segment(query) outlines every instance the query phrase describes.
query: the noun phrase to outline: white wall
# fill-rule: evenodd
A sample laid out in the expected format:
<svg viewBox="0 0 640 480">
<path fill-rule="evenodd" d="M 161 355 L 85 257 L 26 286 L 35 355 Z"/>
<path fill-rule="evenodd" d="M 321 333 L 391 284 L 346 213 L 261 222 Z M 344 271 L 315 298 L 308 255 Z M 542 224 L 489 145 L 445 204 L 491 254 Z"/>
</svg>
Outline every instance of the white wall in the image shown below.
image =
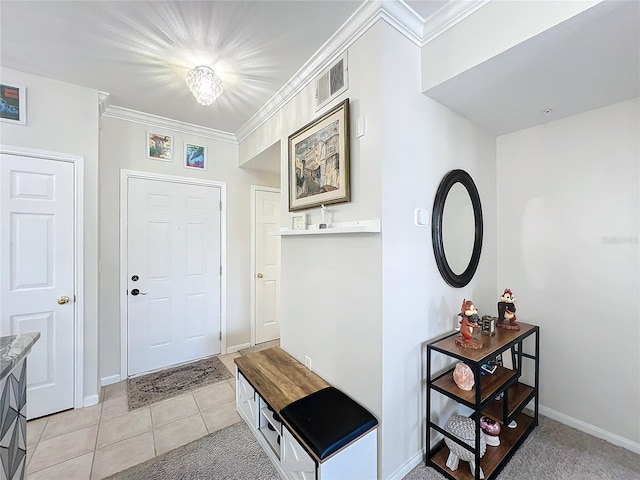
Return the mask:
<svg viewBox="0 0 640 480">
<path fill-rule="evenodd" d="M 96 403 L 98 399 L 98 221 L 98 91 L 2 67 L 1 81 L 25 86 L 27 93 L 27 126 L 0 123 L 0 143 L 29 148 L 76 155 L 84 157 L 84 343 L 84 391 L 85 403 Z"/>
<path fill-rule="evenodd" d="M 498 1 L 490 2 L 425 45 L 422 49 L 422 82 L 421 87 L 424 92 L 483 62 L 576 15 L 601 2 L 603 0 L 556 0 L 552 1 L 528 1 L 524 2 Z"/>
<path fill-rule="evenodd" d="M 498 285 L 512 288 L 517 297 L 518 318 L 541 326 L 541 358 L 540 387 L 542 412 L 640 452 L 640 380 L 639 247 L 640 103 L 638 98 L 500 137 L 497 144 L 498 222 Z"/>
<path fill-rule="evenodd" d="M 226 347 L 231 350 L 236 346 L 248 344 L 251 340 L 250 305 L 251 209 L 250 186 L 254 184 L 268 186 L 279 186 L 279 176 L 237 167 L 238 149 L 236 144 L 194 136 L 119 119 L 102 117 L 100 153 L 101 161 L 100 177 L 101 253 L 101 296 L 100 309 L 101 317 L 100 336 L 101 354 L 100 359 L 101 377 L 111 379 L 120 374 L 120 294 L 126 287 L 120 288 L 119 259 L 119 205 L 120 169 L 127 169 L 186 177 L 194 177 L 225 182 L 227 198 L 226 316 Z M 147 159 L 145 154 L 146 132 L 150 128 L 155 131 L 165 132 L 174 136 L 174 161 L 170 163 Z M 182 167 L 183 145 L 187 141 L 208 146 L 209 165 L 207 171 L 195 171 Z"/>
<path fill-rule="evenodd" d="M 495 310 L 498 294 L 496 287 L 495 138 L 485 134 L 471 123 L 420 93 L 420 49 L 386 24 L 383 24 L 381 46 L 382 89 L 388 101 L 383 102 L 382 142 L 383 294 L 383 389 L 382 478 L 399 478 L 422 457 L 426 420 L 424 400 L 426 374 L 423 370 L 425 358 L 422 343 L 452 330 L 458 323 L 458 315 L 463 298 L 473 299 L 481 314 L 498 314 Z M 413 225 L 413 212 L 416 207 L 424 208 L 431 212 L 436 191 L 443 175 L 456 168 L 464 169 L 471 175 L 478 189 L 483 209 L 484 241 L 478 269 L 472 281 L 464 288 L 449 287 L 440 275 L 435 262 L 431 238 L 431 227 L 418 227 Z M 434 393 L 432 413 L 443 426 L 455 406 L 437 399 Z M 473 223 L 469 228 L 469 235 L 473 235 Z"/>
<path fill-rule="evenodd" d="M 381 354 L 381 234 L 336 235 L 283 237 L 281 244 L 282 287 L 281 292 L 281 346 L 302 363 L 306 354 L 312 359 L 312 369 L 328 381 L 364 405 L 380 418 L 382 361 Z M 289 135 L 346 98 L 350 98 L 352 133 L 358 117 L 367 117 L 367 132 L 361 139 L 351 135 L 351 202 L 330 206 L 331 221 L 339 222 L 380 218 L 380 102 L 378 53 L 379 49 L 379 28 L 376 24 L 349 48 L 349 89 L 320 112 L 314 111 L 314 85 L 309 85 L 240 144 L 240 159 L 249 158 L 280 139 L 281 145 L 282 222 L 285 226 L 289 222 L 287 180 L 288 176 L 287 153 Z M 319 223 L 320 215 L 318 208 L 307 210 L 309 223 Z"/>
</svg>

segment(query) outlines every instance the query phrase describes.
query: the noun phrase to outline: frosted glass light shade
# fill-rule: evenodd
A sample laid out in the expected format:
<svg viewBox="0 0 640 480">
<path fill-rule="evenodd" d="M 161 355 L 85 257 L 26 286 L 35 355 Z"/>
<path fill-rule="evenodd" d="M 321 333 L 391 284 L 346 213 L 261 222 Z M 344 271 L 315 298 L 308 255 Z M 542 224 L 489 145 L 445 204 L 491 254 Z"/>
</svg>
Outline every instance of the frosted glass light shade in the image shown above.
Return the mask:
<svg viewBox="0 0 640 480">
<path fill-rule="evenodd" d="M 186 78 L 186 82 L 198 102 L 203 105 L 210 105 L 223 93 L 223 85 L 221 80 L 210 67 L 204 66 L 198 66 L 188 72 Z"/>
</svg>

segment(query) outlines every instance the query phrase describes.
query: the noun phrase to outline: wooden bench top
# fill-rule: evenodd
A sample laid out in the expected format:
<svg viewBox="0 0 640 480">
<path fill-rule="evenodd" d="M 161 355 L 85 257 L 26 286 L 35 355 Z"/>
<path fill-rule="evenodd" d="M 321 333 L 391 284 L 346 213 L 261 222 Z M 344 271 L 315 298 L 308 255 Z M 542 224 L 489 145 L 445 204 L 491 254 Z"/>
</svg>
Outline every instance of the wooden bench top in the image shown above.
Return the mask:
<svg viewBox="0 0 640 480">
<path fill-rule="evenodd" d="M 295 401 L 317 391 L 330 386 L 327 382 L 307 368 L 277 346 L 267 349 L 251 353 L 234 359 L 235 363 L 244 376 L 266 402 L 277 412 L 286 406 Z"/>
</svg>

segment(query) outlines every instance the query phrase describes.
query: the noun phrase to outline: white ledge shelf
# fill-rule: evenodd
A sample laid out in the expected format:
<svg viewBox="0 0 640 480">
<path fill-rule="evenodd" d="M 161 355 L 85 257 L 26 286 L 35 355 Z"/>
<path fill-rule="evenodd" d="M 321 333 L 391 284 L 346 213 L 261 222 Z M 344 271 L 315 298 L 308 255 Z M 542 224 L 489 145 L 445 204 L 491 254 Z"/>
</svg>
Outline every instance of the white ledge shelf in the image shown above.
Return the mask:
<svg viewBox="0 0 640 480">
<path fill-rule="evenodd" d="M 381 223 L 379 218 L 374 220 L 358 221 L 334 223 L 329 227 L 321 230 L 318 225 L 309 225 L 307 229 L 303 230 L 295 230 L 287 228 L 282 228 L 278 231 L 269 232 L 269 235 L 276 236 L 309 235 L 345 234 L 354 233 L 381 233 Z"/>
</svg>

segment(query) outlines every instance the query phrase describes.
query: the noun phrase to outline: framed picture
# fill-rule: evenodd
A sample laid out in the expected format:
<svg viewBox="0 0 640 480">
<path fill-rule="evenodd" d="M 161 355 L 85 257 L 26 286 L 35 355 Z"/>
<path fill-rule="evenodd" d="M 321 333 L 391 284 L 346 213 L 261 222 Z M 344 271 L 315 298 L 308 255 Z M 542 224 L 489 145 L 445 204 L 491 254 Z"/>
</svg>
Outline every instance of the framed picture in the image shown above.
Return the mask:
<svg viewBox="0 0 640 480">
<path fill-rule="evenodd" d="M 151 131 L 147 131 L 147 158 L 151 159 L 172 162 L 173 160 L 173 136 L 162 134 Z"/>
<path fill-rule="evenodd" d="M 191 168 L 203 170 L 207 170 L 207 147 L 185 142 L 184 147 L 184 168 Z"/>
<path fill-rule="evenodd" d="M 294 230 L 305 230 L 306 228 L 306 214 L 304 213 L 297 213 L 291 215 L 291 229 Z"/>
<path fill-rule="evenodd" d="M 296 211 L 326 205 L 350 201 L 349 152 L 349 99 L 346 99 L 323 115 L 294 133 L 288 137 L 289 187 L 289 211 Z"/>
<path fill-rule="evenodd" d="M 26 118 L 27 114 L 26 105 L 26 91 L 25 87 L 16 85 L 0 84 L 0 120 L 5 122 L 26 125 Z"/>
</svg>

